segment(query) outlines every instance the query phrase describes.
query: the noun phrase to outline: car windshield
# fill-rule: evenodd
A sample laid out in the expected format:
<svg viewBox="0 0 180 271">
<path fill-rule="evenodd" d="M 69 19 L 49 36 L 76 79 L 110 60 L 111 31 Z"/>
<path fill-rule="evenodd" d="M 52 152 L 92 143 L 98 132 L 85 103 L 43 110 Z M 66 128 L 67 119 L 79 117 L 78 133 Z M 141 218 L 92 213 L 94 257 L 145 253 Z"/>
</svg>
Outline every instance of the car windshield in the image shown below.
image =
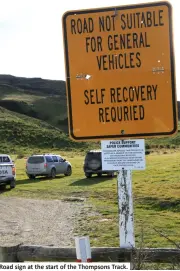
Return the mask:
<svg viewBox="0 0 180 271">
<path fill-rule="evenodd" d="M 3 156 L 1 157 L 0 158 L 0 163 L 5 163 L 10 162 L 10 160 L 8 156 Z"/>
<path fill-rule="evenodd" d="M 44 161 L 44 157 L 42 156 L 33 156 L 28 159 L 28 163 L 33 164 L 43 163 Z"/>
</svg>

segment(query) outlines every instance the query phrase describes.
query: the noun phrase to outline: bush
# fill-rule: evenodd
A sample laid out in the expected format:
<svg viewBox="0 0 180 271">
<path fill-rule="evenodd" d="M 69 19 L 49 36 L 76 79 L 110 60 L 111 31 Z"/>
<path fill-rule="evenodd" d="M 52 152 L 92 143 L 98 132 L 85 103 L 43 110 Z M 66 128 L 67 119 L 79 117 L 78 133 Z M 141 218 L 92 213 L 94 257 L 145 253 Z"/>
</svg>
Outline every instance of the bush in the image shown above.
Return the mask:
<svg viewBox="0 0 180 271">
<path fill-rule="evenodd" d="M 152 147 L 148 144 L 146 144 L 145 147 L 146 149 L 150 149 Z"/>
<path fill-rule="evenodd" d="M 24 156 L 24 154 L 20 153 L 18 154 L 17 155 L 17 159 L 22 159 Z"/>
<path fill-rule="evenodd" d="M 151 148 L 158 148 L 160 146 L 157 144 L 153 144 L 152 143 Z"/>
</svg>

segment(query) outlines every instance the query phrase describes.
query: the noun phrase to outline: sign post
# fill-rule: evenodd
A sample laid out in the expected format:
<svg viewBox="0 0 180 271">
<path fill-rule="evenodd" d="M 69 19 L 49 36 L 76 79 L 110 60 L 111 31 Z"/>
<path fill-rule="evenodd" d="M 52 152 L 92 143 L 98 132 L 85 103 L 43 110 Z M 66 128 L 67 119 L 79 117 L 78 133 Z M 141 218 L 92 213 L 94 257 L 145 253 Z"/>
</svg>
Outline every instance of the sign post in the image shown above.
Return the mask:
<svg viewBox="0 0 180 271">
<path fill-rule="evenodd" d="M 120 243 L 120 247 L 125 248 L 130 248 L 135 247 L 134 226 L 133 202 L 132 189 L 132 179 L 131 172 L 130 170 L 126 170 L 122 169 L 124 170 L 118 172 L 118 176 L 117 180 L 118 186 L 118 196 L 119 216 L 119 231 Z"/>
<path fill-rule="evenodd" d="M 145 169 L 145 146 L 144 139 L 140 139 L 136 140 L 107 140 L 101 141 L 102 157 L 102 170 L 113 170 L 118 171 L 117 184 L 118 196 L 119 218 L 119 229 L 120 247 L 125 248 L 130 248 L 135 247 L 134 226 L 133 202 L 132 187 L 132 177 L 131 170 L 141 170 Z"/>
<path fill-rule="evenodd" d="M 142 138 L 166 136 L 173 135 L 177 130 L 177 107 L 175 83 L 174 51 L 173 44 L 172 9 L 170 3 L 161 1 L 144 4 L 103 8 L 86 10 L 81 10 L 69 11 L 64 14 L 63 19 L 64 48 L 66 68 L 66 84 L 68 107 L 69 133 L 72 139 L 78 141 L 86 140 L 134 138 Z"/>
</svg>

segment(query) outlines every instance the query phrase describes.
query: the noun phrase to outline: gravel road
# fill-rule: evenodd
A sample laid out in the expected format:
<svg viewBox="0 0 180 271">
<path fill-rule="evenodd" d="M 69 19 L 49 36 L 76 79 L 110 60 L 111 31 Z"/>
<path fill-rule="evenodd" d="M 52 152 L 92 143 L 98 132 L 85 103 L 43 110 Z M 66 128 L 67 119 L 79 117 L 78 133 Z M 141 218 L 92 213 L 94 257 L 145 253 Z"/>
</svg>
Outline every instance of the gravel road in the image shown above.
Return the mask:
<svg viewBox="0 0 180 271">
<path fill-rule="evenodd" d="M 8 246 L 20 244 L 31 245 L 38 245 L 57 246 L 61 247 L 70 246 L 74 246 L 74 230 L 77 225 L 77 221 L 84 207 L 85 203 L 83 202 L 68 202 L 57 200 L 36 200 L 32 199 L 12 198 L 0 197 L 0 246 Z"/>
</svg>

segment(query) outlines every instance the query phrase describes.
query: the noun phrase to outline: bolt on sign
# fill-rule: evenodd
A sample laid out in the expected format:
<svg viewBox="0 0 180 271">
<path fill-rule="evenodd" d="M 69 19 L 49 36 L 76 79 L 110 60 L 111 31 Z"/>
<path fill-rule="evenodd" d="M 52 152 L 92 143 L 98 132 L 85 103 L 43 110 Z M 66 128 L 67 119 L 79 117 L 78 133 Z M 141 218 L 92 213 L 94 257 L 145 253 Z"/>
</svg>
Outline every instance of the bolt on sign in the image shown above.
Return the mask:
<svg viewBox="0 0 180 271">
<path fill-rule="evenodd" d="M 173 135 L 177 130 L 177 119 L 174 58 L 172 16 L 172 6 L 167 2 L 154 2 L 154 3 L 126 6 L 121 6 L 87 10 L 71 11 L 66 12 L 63 16 L 64 49 L 65 55 L 67 92 L 69 123 L 69 129 L 71 138 L 78 141 L 83 140 L 122 138 L 144 138 Z"/>
</svg>

